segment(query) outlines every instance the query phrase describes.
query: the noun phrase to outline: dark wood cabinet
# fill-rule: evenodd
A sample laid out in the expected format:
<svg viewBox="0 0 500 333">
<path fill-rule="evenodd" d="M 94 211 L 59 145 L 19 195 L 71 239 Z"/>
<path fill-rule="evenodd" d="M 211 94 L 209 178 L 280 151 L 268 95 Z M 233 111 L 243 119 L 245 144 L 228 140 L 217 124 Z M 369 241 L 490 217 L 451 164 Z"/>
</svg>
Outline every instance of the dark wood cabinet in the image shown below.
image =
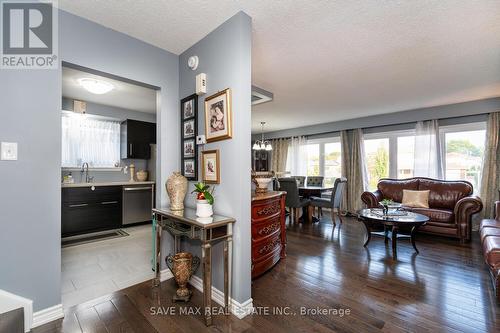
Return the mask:
<svg viewBox="0 0 500 333">
<path fill-rule="evenodd" d="M 122 220 L 122 186 L 110 186 L 108 187 L 95 187 L 67 188 L 62 188 L 62 218 L 61 231 L 63 237 L 71 236 L 91 232 L 119 228 Z"/>
<path fill-rule="evenodd" d="M 121 141 L 120 145 L 121 151 L 121 158 L 124 159 L 130 158 L 135 159 L 150 159 L 151 154 L 150 149 L 150 144 L 156 143 L 156 124 L 154 123 L 140 121 L 127 119 L 121 123 Z"/>
<path fill-rule="evenodd" d="M 252 199 L 251 231 L 252 235 L 252 258 L 251 273 L 252 279 L 262 274 L 274 266 L 281 258 L 285 258 L 286 252 L 285 209 L 285 197 L 286 193 L 273 191 L 261 194 L 253 194 Z"/>
</svg>

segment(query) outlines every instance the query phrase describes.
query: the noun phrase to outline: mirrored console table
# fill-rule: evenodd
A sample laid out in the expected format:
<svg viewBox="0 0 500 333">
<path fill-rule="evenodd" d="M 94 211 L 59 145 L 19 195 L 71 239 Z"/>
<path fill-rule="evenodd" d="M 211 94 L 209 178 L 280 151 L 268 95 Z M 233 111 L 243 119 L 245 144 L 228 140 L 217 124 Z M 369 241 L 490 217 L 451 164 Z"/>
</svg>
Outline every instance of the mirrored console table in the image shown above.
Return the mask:
<svg viewBox="0 0 500 333">
<path fill-rule="evenodd" d="M 166 230 L 174 237 L 174 253 L 181 252 L 180 243 L 182 237 L 201 241 L 202 256 L 201 260 L 203 273 L 203 309 L 205 317 L 205 322 L 207 326 L 212 325 L 211 302 L 211 292 L 212 288 L 211 275 L 212 270 L 211 265 L 211 247 L 217 243 L 223 242 L 224 249 L 223 253 L 224 259 L 224 299 L 225 313 L 229 314 L 231 294 L 232 240 L 234 219 L 229 217 L 214 215 L 208 218 L 197 218 L 195 209 L 187 208 L 181 211 L 172 211 L 167 207 L 153 209 L 154 259 L 153 257 L 154 265 L 155 277 L 153 281 L 153 286 L 159 286 L 160 282 L 160 270 L 161 262 L 165 257 L 161 252 L 162 231 Z"/>
</svg>

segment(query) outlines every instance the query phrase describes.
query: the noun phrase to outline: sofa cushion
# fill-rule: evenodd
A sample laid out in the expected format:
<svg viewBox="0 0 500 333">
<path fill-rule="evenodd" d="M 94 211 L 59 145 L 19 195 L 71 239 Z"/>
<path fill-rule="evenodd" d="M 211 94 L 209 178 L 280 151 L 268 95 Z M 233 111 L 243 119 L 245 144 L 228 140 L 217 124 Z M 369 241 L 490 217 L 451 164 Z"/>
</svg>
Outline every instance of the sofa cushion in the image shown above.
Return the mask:
<svg viewBox="0 0 500 333">
<path fill-rule="evenodd" d="M 461 199 L 470 195 L 472 195 L 473 191 L 472 185 L 470 183 L 463 181 L 443 181 L 424 178 L 419 178 L 419 183 L 418 190 L 430 190 L 429 199 L 429 207 L 449 209 L 453 210 L 457 202 Z"/>
<path fill-rule="evenodd" d="M 480 235 L 481 243 L 483 242 L 485 238 L 491 236 L 495 236 L 500 237 L 500 228 L 490 227 L 485 227 L 480 230 Z"/>
<path fill-rule="evenodd" d="M 429 208 L 428 200 L 429 196 L 429 192 L 428 190 L 424 191 L 415 191 L 411 190 L 403 189 L 403 192 L 402 205 L 411 207 L 420 208 Z"/>
<path fill-rule="evenodd" d="M 418 185 L 419 181 L 416 177 L 412 179 L 395 180 L 391 179 L 381 179 L 378 183 L 377 187 L 379 191 L 380 191 L 382 195 L 382 199 L 390 199 L 396 202 L 402 202 L 403 193 L 403 189 L 414 190 L 418 190 Z"/>
<path fill-rule="evenodd" d="M 493 268 L 500 268 L 500 237 L 494 236 L 489 236 L 484 239 L 483 244 L 483 251 L 486 263 Z"/>
<path fill-rule="evenodd" d="M 413 212 L 424 215 L 428 217 L 430 221 L 432 221 L 449 224 L 455 224 L 455 216 L 452 210 L 441 209 L 429 208 L 410 208 L 407 210 L 411 210 Z"/>
<path fill-rule="evenodd" d="M 500 221 L 491 219 L 483 219 L 480 224 L 480 230 L 484 227 L 500 228 Z"/>
</svg>

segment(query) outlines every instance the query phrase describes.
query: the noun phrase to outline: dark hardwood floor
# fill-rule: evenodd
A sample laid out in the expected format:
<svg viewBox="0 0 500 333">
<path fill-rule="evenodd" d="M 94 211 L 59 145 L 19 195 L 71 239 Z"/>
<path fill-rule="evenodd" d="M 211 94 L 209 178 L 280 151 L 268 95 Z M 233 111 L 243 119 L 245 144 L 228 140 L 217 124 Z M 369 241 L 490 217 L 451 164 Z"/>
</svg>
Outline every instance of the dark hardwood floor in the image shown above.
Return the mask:
<svg viewBox="0 0 500 333">
<path fill-rule="evenodd" d="M 173 280 L 163 282 L 159 290 L 152 290 L 149 282 L 142 283 L 90 302 L 66 310 L 66 318 L 35 329 L 34 333 L 64 332 L 310 332 L 500 332 L 500 307 L 496 303 L 488 273 L 484 265 L 477 236 L 471 244 L 460 246 L 458 241 L 433 236 L 419 235 L 416 242 L 421 254 L 416 255 L 409 241 L 398 241 L 398 261 L 392 261 L 390 245 L 385 245 L 382 237 L 373 237 L 367 249 L 362 246 L 365 235 L 364 225 L 354 219 L 345 217 L 342 225 L 332 228 L 329 215 L 325 214 L 321 222 L 313 225 L 291 225 L 287 231 L 287 258 L 267 273 L 253 282 L 252 295 L 255 307 L 269 307 L 270 311 L 279 307 L 291 315 L 251 315 L 239 321 L 235 316 L 216 316 L 212 327 L 204 327 L 202 315 L 178 315 L 184 305 L 193 309 L 202 304 L 201 294 L 195 290 L 191 303 L 174 305 L 170 299 L 176 285 Z M 313 310 L 324 309 L 345 310 L 343 317 L 340 312 L 323 315 L 312 313 L 300 316 L 301 306 Z M 166 310 L 175 305 L 177 315 L 159 314 L 158 306 Z M 152 316 L 151 306 L 157 314 Z"/>
</svg>

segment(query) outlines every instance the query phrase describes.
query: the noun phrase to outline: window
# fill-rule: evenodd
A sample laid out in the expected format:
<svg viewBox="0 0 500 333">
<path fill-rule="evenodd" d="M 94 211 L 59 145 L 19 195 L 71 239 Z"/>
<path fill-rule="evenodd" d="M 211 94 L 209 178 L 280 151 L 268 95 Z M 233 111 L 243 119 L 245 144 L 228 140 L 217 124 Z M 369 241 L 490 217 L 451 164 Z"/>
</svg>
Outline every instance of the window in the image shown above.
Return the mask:
<svg viewBox="0 0 500 333">
<path fill-rule="evenodd" d="M 320 145 L 318 144 L 307 144 L 307 176 L 319 176 L 320 174 Z"/>
<path fill-rule="evenodd" d="M 307 176 L 323 176 L 325 186 L 333 186 L 335 178 L 339 178 L 341 175 L 341 146 L 339 137 L 335 137 L 333 138 L 329 138 L 308 140 L 307 149 Z"/>
<path fill-rule="evenodd" d="M 400 179 L 409 178 L 413 177 L 414 159 L 415 136 L 401 136 L 397 138 L 397 178 Z"/>
<path fill-rule="evenodd" d="M 371 190 L 375 190 L 379 179 L 384 178 L 389 176 L 389 138 L 382 138 L 378 139 L 364 139 L 365 153 L 365 162 L 367 167 L 369 188 Z"/>
<path fill-rule="evenodd" d="M 341 146 L 340 142 L 330 142 L 324 144 L 324 168 L 325 186 L 333 186 L 335 178 L 339 178 L 341 175 Z"/>
<path fill-rule="evenodd" d="M 116 167 L 120 162 L 120 123 L 116 121 L 103 120 L 92 116 L 75 114 L 68 114 L 64 113 L 62 117 L 62 167 L 79 167 L 85 162 L 89 163 L 89 167 Z"/>
<path fill-rule="evenodd" d="M 472 183 L 476 193 L 478 193 L 480 184 L 481 175 L 485 144 L 485 123 L 472 123 L 474 124 L 450 126 L 440 128 L 441 141 L 444 146 L 444 160 L 445 178 L 448 180 L 466 180 Z"/>
</svg>

